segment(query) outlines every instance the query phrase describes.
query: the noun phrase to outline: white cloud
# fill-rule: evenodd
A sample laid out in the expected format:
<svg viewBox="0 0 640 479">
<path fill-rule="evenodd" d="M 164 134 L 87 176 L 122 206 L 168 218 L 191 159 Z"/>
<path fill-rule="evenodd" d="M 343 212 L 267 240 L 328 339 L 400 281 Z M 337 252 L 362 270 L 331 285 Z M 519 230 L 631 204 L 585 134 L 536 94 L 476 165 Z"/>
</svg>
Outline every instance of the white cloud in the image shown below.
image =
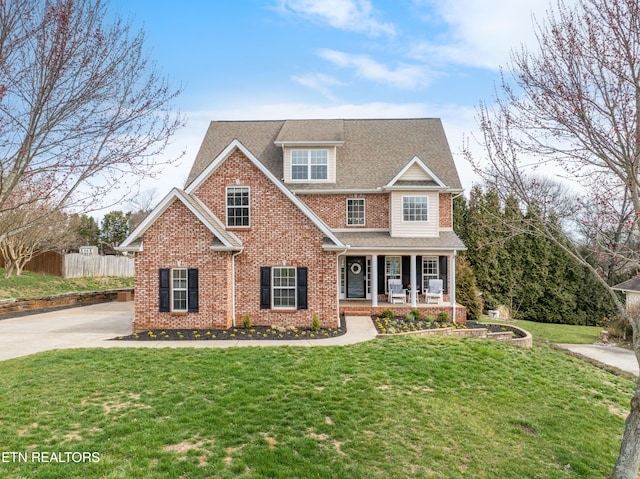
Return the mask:
<svg viewBox="0 0 640 479">
<path fill-rule="evenodd" d="M 307 73 L 309 74 L 297 75 L 292 76 L 292 80 L 297 83 L 320 93 L 326 98 L 332 101 L 336 101 L 336 97 L 333 93 L 332 87 L 337 87 L 344 86 L 344 84 L 335 78 L 325 74 L 319 73 Z"/>
<path fill-rule="evenodd" d="M 323 49 L 319 51 L 319 56 L 342 68 L 350 68 L 355 70 L 357 76 L 363 79 L 384 83 L 400 89 L 414 89 L 427 86 L 430 82 L 430 75 L 428 70 L 425 66 L 417 65 L 400 64 L 397 68 L 392 69 L 372 59 L 366 55 L 358 55 L 327 49 Z"/>
<path fill-rule="evenodd" d="M 386 35 L 392 35 L 396 32 L 393 24 L 379 21 L 375 18 L 377 13 L 369 0 L 280 0 L 280 6 L 284 11 L 328 23 L 332 27 L 343 30 L 365 33 L 373 36 Z"/>
<path fill-rule="evenodd" d="M 531 47 L 535 47 L 535 40 L 533 24 L 533 15 L 540 21 L 544 16 L 549 3 L 538 0 L 523 0 L 508 2 L 501 0 L 451 0 L 444 2 L 437 0 L 413 0 L 417 6 L 427 6 L 443 21 L 449 26 L 445 37 L 434 40 L 416 42 L 411 49 L 412 57 L 423 59 L 434 59 L 485 68 L 496 69 L 508 62 L 510 51 L 517 48 L 524 43 Z M 435 20 L 431 18 L 428 23 Z"/>
</svg>

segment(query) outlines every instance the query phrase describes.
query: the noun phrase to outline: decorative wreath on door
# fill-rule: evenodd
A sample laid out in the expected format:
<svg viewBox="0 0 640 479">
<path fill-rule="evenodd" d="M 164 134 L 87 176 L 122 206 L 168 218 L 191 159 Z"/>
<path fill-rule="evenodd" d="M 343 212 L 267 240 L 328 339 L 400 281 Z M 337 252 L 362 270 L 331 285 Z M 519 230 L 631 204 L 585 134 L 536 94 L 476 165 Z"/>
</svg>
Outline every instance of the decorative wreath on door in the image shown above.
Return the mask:
<svg viewBox="0 0 640 479">
<path fill-rule="evenodd" d="M 351 272 L 355 275 L 357 275 L 361 273 L 362 269 L 361 265 L 358 263 L 352 263 L 352 264 L 350 267 Z"/>
</svg>

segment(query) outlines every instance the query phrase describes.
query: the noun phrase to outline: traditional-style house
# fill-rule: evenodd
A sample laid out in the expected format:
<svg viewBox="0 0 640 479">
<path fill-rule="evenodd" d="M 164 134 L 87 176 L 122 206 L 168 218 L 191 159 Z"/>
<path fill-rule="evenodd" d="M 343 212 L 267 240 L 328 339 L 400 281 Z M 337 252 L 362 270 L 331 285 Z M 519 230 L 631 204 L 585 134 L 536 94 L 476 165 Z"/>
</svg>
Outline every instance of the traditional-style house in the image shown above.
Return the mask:
<svg viewBox="0 0 640 479">
<path fill-rule="evenodd" d="M 174 188 L 123 243 L 119 249 L 135 253 L 135 329 L 224 328 L 240 323 L 247 314 L 254 325 L 309 327 L 315 315 L 324 327 L 337 327 L 341 314 L 368 314 L 390 308 L 402 313 L 417 308 L 430 308 L 429 316 L 445 310 L 455 321 L 465 321 L 465 308 L 455 303 L 455 253 L 466 248 L 453 231 L 452 197 L 463 192 L 441 122 L 437 119 L 379 119 L 355 120 L 212 121 L 183 189 Z M 425 294 L 429 280 L 439 280 L 444 289 L 434 297 Z"/>
</svg>

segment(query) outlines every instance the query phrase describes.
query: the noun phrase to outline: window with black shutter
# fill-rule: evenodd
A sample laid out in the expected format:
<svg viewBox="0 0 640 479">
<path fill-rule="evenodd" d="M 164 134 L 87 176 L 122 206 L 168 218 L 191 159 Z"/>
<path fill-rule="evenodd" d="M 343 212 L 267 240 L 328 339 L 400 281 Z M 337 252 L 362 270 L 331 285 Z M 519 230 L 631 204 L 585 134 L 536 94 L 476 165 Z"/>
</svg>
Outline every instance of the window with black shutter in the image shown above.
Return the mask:
<svg viewBox="0 0 640 479">
<path fill-rule="evenodd" d="M 171 269 L 162 267 L 159 271 L 159 312 L 199 312 L 199 304 L 198 269 L 192 268 L 177 268 Z"/>
<path fill-rule="evenodd" d="M 260 267 L 260 309 L 295 309 L 304 310 L 308 309 L 308 268 L 304 267 Z"/>
</svg>

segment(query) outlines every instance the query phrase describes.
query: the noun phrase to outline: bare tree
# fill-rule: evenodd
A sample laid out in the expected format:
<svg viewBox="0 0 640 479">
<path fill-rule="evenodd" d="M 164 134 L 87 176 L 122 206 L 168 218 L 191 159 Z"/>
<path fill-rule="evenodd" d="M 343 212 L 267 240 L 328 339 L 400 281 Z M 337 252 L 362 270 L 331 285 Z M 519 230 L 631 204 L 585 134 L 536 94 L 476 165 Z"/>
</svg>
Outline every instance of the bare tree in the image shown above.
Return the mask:
<svg viewBox="0 0 640 479">
<path fill-rule="evenodd" d="M 122 199 L 136 180 L 155 173 L 159 155 L 177 129 L 184 125 L 183 119 L 172 110 L 172 102 L 178 93 L 158 72 L 145 51 L 143 32 L 133 33 L 130 23 L 107 14 L 106 3 L 100 0 L 0 0 L 0 215 L 27 206 L 33 202 L 46 201 L 52 208 L 32 217 L 22 228 L 27 228 L 64 207 L 73 207 L 75 211 L 84 212 L 105 207 Z M 33 194 L 23 198 L 18 192 L 29 184 Z M 0 230 L 0 240 L 13 232 Z"/>
<path fill-rule="evenodd" d="M 47 221 L 39 221 L 32 224 L 29 218 L 35 212 L 22 209 L 3 215 L 1 226 L 6 229 L 11 229 L 16 233 L 6 236 L 0 243 L 0 253 L 3 257 L 5 270 L 5 278 L 9 278 L 14 272 L 19 277 L 27 263 L 36 256 L 45 252 L 58 250 L 73 237 L 74 232 L 70 227 L 70 218 L 62 212 L 54 212 L 47 217 Z M 22 227 L 28 223 L 30 226 Z"/>
<path fill-rule="evenodd" d="M 479 121 L 485 153 L 482 162 L 476 164 L 484 178 L 498 189 L 516 195 L 523 205 L 535 207 L 540 201 L 539 192 L 530 187 L 541 166 L 547 171 L 555 167 L 565 179 L 575 181 L 584 193 L 580 205 L 588 210 L 597 204 L 600 208 L 599 219 L 609 209 L 623 204 L 627 193 L 631 217 L 613 216 L 619 222 L 630 222 L 636 234 L 640 231 L 640 0 L 578 0 L 571 6 L 559 0 L 536 25 L 538 46 L 534 51 L 523 47 L 513 52 L 508 72 L 499 86 L 493 104 L 480 104 Z M 610 479 L 636 479 L 640 463 L 640 380 L 626 422 L 621 447 Z M 613 302 L 632 327 L 634 348 L 640 363 L 640 317 L 628 311 L 611 289 Z M 593 268 L 585 256 L 569 242 L 557 241 L 557 246 L 564 249 L 585 266 Z M 536 233 L 555 241 L 554 223 L 545 223 Z M 619 195 L 615 202 L 607 202 L 613 194 Z M 615 255 L 623 254 L 625 248 L 616 248 Z M 472 152 L 467 148 L 466 155 L 474 161 Z M 601 277 L 602 284 L 607 286 L 605 277 Z M 580 214 L 576 206 L 573 215 Z"/>
</svg>

